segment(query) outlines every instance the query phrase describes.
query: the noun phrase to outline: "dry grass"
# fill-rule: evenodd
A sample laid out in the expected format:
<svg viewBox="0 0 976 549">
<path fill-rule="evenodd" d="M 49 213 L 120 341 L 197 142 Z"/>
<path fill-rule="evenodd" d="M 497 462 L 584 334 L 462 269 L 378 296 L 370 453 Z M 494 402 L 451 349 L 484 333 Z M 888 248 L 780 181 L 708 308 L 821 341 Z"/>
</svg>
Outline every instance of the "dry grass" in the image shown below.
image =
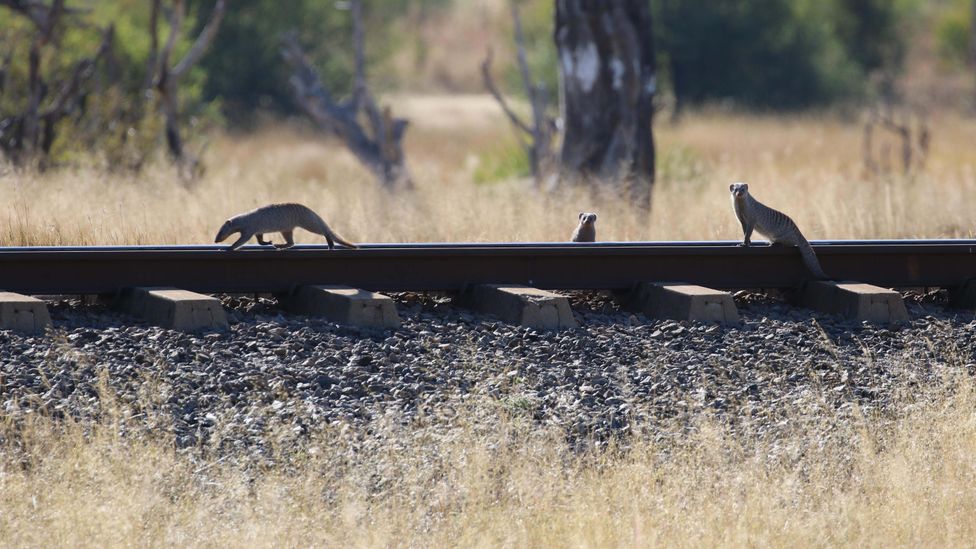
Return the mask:
<svg viewBox="0 0 976 549">
<path fill-rule="evenodd" d="M 151 545 L 210 546 L 587 546 L 968 546 L 976 539 L 976 396 L 971 380 L 959 380 L 942 397 L 913 402 L 903 417 L 884 427 L 873 417 L 852 422 L 795 417 L 788 436 L 772 440 L 741 432 L 734 436 L 707 418 L 676 444 L 642 442 L 630 450 L 572 454 L 555 434 L 540 434 L 514 420 L 503 420 L 497 430 L 464 424 L 449 432 L 378 426 L 364 440 L 336 431 L 322 431 L 290 465 L 255 472 L 224 461 L 175 451 L 166 439 L 120 438 L 124 415 L 110 415 L 95 428 L 38 419 L 3 426 L 0 459 L 0 539 L 7 546 L 108 546 Z"/>
<path fill-rule="evenodd" d="M 657 125 L 661 180 L 649 218 L 615 193 L 570 189 L 548 196 L 535 193 L 526 179 L 476 184 L 473 175 L 480 162 L 510 154 L 515 146 L 508 127 L 490 99 L 482 96 L 403 98 L 396 103 L 415 122 L 408 135 L 408 158 L 419 187 L 411 194 L 391 194 L 380 188 L 339 143 L 279 126 L 245 137 L 218 136 L 208 154 L 206 176 L 189 187 L 182 185 L 171 168 L 161 165 L 137 177 L 93 168 L 70 169 L 38 175 L 7 170 L 0 175 L 0 245 L 210 243 L 218 225 L 228 216 L 273 201 L 302 201 L 320 212 L 339 232 L 356 241 L 555 241 L 569 238 L 579 210 L 598 211 L 601 240 L 737 239 L 740 235 L 728 202 L 727 185 L 734 180 L 747 180 L 758 198 L 791 214 L 810 238 L 974 237 L 976 227 L 972 213 L 976 191 L 976 163 L 970 147 L 976 140 L 976 123 L 948 115 L 933 118 L 933 145 L 926 169 L 912 177 L 865 178 L 861 162 L 861 126 L 834 116 L 786 116 L 748 117 L 714 113 L 690 115 L 679 126 Z M 299 242 L 318 242 L 313 235 L 299 234 Z"/>
<path fill-rule="evenodd" d="M 557 546 L 969 545 L 976 536 L 976 396 L 968 379 L 950 396 L 907 406 L 905 416 L 888 425 L 867 417 L 854 425 L 826 420 L 816 429 L 800 417 L 784 439 L 730 433 L 704 419 L 696 432 L 671 445 L 642 442 L 627 452 L 571 454 L 556 433 L 541 434 L 514 419 L 493 431 L 474 421 L 446 433 L 390 427 L 365 441 L 333 430 L 319 433 L 289 466 L 256 471 L 209 457 L 176 452 L 166 438 L 119 437 L 119 417 L 93 428 L 43 419 L 0 427 L 0 546 L 103 545 Z M 321 212 L 338 231 L 357 241 L 565 240 L 580 209 L 598 211 L 601 239 L 736 239 L 740 235 L 726 197 L 729 181 L 747 180 L 759 198 L 790 213 L 811 238 L 890 237 L 974 237 L 973 198 L 976 194 L 976 124 L 948 116 L 935 118 L 932 153 L 925 171 L 912 178 L 867 179 L 861 175 L 860 126 L 834 117 L 743 117 L 717 113 L 689 115 L 679 126 L 658 125 L 662 177 L 649 218 L 620 198 L 575 189 L 548 196 L 537 195 L 523 179 L 478 185 L 472 176 L 483 155 L 507 154 L 513 140 L 493 105 L 484 97 L 405 99 L 400 108 L 415 120 L 408 137 L 409 157 L 419 188 L 412 194 L 387 194 L 338 144 L 280 126 L 249 137 L 218 137 L 208 155 L 206 176 L 190 187 L 182 186 L 173 171 L 163 165 L 137 177 L 86 167 L 36 175 L 8 170 L 0 175 L 0 245 L 208 243 L 224 217 L 272 201 L 301 200 Z"/>
</svg>

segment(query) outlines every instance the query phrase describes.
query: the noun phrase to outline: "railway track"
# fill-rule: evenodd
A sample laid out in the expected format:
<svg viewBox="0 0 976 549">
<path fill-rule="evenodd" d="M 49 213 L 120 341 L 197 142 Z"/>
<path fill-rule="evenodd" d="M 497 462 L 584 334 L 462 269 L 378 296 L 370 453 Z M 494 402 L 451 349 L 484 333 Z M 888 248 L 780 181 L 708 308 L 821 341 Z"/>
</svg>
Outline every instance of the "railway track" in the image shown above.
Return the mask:
<svg viewBox="0 0 976 549">
<path fill-rule="evenodd" d="M 389 328 L 401 325 L 393 299 L 375 292 L 404 291 L 446 291 L 456 293 L 460 304 L 520 325 L 549 329 L 564 329 L 579 326 L 566 297 L 549 290 L 611 290 L 617 292 L 623 306 L 652 317 L 738 324 L 739 316 L 729 289 L 796 289 L 797 304 L 859 321 L 898 324 L 911 320 L 900 295 L 891 288 L 940 287 L 951 289 L 953 305 L 976 308 L 976 240 L 910 240 L 906 241 L 836 241 L 812 243 L 824 269 L 836 282 L 810 282 L 796 248 L 761 245 L 744 248 L 733 242 L 693 242 L 417 244 L 367 244 L 356 250 L 330 250 L 324 246 L 301 246 L 285 251 L 253 245 L 231 253 L 221 246 L 152 246 L 0 248 L 0 327 L 42 333 L 51 322 L 44 302 L 29 296 L 55 294 L 115 295 L 116 305 L 155 324 L 186 330 L 227 328 L 226 314 L 217 299 L 204 294 L 273 293 L 282 307 L 294 313 L 328 317 L 336 322 Z"/>
<path fill-rule="evenodd" d="M 323 245 L 302 245 L 284 252 L 252 245 L 231 253 L 218 246 L 19 247 L 0 248 L 0 290 L 29 294 L 114 294 L 125 288 L 169 286 L 202 293 L 285 293 L 303 285 L 344 285 L 375 291 L 457 291 L 476 284 L 494 283 L 515 284 L 553 290 L 568 289 L 628 290 L 640 282 L 673 281 L 725 289 L 797 287 L 806 277 L 799 255 L 794 248 L 755 245 L 746 249 L 733 242 L 633 242 L 580 244 L 546 243 L 429 244 L 366 244 L 356 250 L 329 250 Z M 976 277 L 976 240 L 875 240 L 871 241 L 820 241 L 812 243 L 825 271 L 836 280 L 851 280 L 890 288 L 911 287 L 957 287 Z"/>
</svg>

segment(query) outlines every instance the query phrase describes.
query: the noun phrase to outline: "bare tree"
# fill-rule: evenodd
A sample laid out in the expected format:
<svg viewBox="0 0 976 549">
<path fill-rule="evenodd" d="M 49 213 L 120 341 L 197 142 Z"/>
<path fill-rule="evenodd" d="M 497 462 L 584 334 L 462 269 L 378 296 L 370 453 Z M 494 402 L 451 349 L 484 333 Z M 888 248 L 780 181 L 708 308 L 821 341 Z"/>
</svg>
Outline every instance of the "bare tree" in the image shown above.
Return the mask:
<svg viewBox="0 0 976 549">
<path fill-rule="evenodd" d="M 171 57 L 177 40 L 184 32 L 183 27 L 186 7 L 184 0 L 172 0 L 169 21 L 169 30 L 167 41 L 159 51 L 158 22 L 162 0 L 152 0 L 150 18 L 150 51 L 147 63 L 146 85 L 155 89 L 159 96 L 160 104 L 165 120 L 165 131 L 168 150 L 175 160 L 183 167 L 193 167 L 197 159 L 188 157 L 180 134 L 178 88 L 179 83 L 191 67 L 197 63 L 212 43 L 223 18 L 226 6 L 225 0 L 217 0 L 206 24 L 185 56 L 171 67 Z"/>
<path fill-rule="evenodd" d="M 899 149 L 902 174 L 909 175 L 924 169 L 928 155 L 931 137 L 926 111 L 920 107 L 896 106 L 891 101 L 885 101 L 869 109 L 865 122 L 862 137 L 862 150 L 865 172 L 869 176 L 888 175 L 893 173 L 893 146 L 889 138 L 894 137 Z M 881 130 L 887 133 L 875 132 Z"/>
<path fill-rule="evenodd" d="M 412 187 L 412 181 L 405 163 L 402 142 L 408 124 L 407 120 L 394 117 L 389 107 L 379 108 L 368 87 L 366 78 L 364 38 L 361 1 L 353 0 L 349 3 L 352 19 L 355 65 L 354 83 L 351 96 L 345 100 L 338 101 L 322 82 L 293 33 L 286 35 L 283 40 L 282 56 L 292 67 L 294 72 L 289 82 L 295 100 L 311 119 L 323 129 L 341 138 L 352 153 L 388 188 Z"/>
<path fill-rule="evenodd" d="M 49 83 L 44 80 L 42 63 L 45 50 L 55 47 L 62 33 L 64 16 L 76 12 L 66 8 L 64 0 L 54 0 L 49 4 L 37 1 L 21 0 L 0 0 L 0 4 L 29 19 L 35 28 L 29 51 L 26 105 L 23 112 L 0 118 L 0 147 L 10 159 L 19 163 L 35 162 L 42 168 L 56 136 L 56 125 L 82 104 L 86 93 L 85 86 L 94 73 L 95 66 L 110 50 L 114 37 L 114 28 L 110 26 L 102 31 L 102 40 L 95 54 L 76 63 L 63 82 Z M 12 52 L 8 53 L 0 72 L 9 64 Z M 50 90 L 57 90 L 46 104 Z M 5 82 L 0 82 L 0 89 L 4 86 Z"/>
<path fill-rule="evenodd" d="M 564 177 L 593 179 L 602 184 L 626 185 L 636 203 L 648 209 L 655 176 L 655 158 L 652 128 L 653 100 L 656 90 L 656 69 L 650 6 L 646 0 L 556 0 L 555 38 L 559 57 L 562 118 L 565 127 L 560 155 L 561 170 Z"/>
<path fill-rule="evenodd" d="M 547 114 L 548 102 L 548 93 L 543 83 L 533 83 L 528 65 L 525 51 L 523 31 L 517 3 L 513 1 L 510 6 L 513 20 L 518 63 L 522 80 L 532 111 L 532 125 L 527 124 L 513 111 L 493 80 L 491 74 L 491 67 L 493 59 L 493 53 L 490 49 L 481 67 L 484 82 L 487 89 L 496 99 L 514 127 L 517 138 L 529 157 L 531 171 L 537 186 L 555 174 L 556 162 L 552 146 L 556 125 L 555 120 Z"/>
</svg>

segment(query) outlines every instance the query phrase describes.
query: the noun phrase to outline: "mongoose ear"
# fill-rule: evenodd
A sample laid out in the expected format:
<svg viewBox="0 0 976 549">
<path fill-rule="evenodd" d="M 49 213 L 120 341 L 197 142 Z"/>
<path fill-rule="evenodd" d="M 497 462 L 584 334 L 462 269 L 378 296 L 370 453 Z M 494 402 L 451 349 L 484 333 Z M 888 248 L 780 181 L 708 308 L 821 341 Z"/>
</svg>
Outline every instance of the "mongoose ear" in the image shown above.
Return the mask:
<svg viewBox="0 0 976 549">
<path fill-rule="evenodd" d="M 593 216 L 592 217 L 592 221 L 595 222 L 597 219 L 597 214 L 593 213 L 589 215 Z"/>
<path fill-rule="evenodd" d="M 735 186 L 734 182 L 733 184 L 730 184 L 729 188 L 730 192 L 734 192 Z"/>
<path fill-rule="evenodd" d="M 582 221 L 583 218 L 585 214 L 584 212 L 580 212 L 578 216 L 578 219 Z"/>
</svg>

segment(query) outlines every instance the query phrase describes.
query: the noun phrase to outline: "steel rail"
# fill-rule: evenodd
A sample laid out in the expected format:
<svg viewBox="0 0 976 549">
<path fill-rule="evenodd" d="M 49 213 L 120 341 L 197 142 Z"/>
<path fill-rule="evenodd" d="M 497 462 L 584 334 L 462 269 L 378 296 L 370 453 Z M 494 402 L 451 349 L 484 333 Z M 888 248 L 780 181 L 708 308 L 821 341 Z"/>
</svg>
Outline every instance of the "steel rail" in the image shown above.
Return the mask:
<svg viewBox="0 0 976 549">
<path fill-rule="evenodd" d="M 723 289 L 796 287 L 807 277 L 796 248 L 767 246 L 760 242 L 747 249 L 729 241 L 708 242 L 614 242 L 587 244 L 545 243 L 494 243 L 366 244 L 357 250 L 332 249 L 319 245 L 303 245 L 284 251 L 249 245 L 231 253 L 220 246 L 0 247 L 0 290 L 31 294 L 110 294 L 131 286 L 172 286 L 204 293 L 230 293 L 287 292 L 302 284 L 342 284 L 378 291 L 406 291 L 458 290 L 476 283 L 512 283 L 550 289 L 627 289 L 642 281 L 679 281 Z M 976 278 L 976 240 L 879 240 L 871 241 L 820 241 L 812 243 L 825 271 L 836 280 L 853 280 L 889 287 L 954 287 Z"/>
</svg>

